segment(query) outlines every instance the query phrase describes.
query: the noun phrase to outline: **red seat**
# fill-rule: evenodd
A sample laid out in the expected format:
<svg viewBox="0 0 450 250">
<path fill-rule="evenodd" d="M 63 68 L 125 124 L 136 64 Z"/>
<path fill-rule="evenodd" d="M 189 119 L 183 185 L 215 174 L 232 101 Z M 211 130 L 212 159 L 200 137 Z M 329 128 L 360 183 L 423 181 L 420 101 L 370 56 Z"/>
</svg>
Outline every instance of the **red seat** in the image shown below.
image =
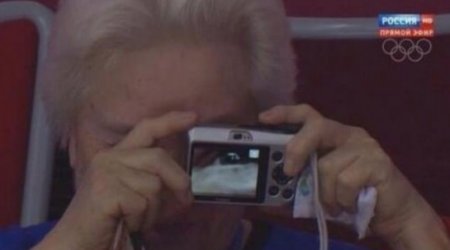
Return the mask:
<svg viewBox="0 0 450 250">
<path fill-rule="evenodd" d="M 36 44 L 35 46 L 36 34 L 33 25 L 24 21 L 10 23 L 0 24 L 0 39 L 3 43 L 0 47 L 0 99 L 1 103 L 0 108 L 1 119 L 0 126 L 0 164 L 2 171 L 0 178 L 0 196 L 3 200 L 0 204 L 0 225 L 7 225 L 19 222 L 21 207 L 22 190 L 24 183 L 24 170 L 26 162 L 27 145 L 30 120 L 30 113 L 31 99 L 33 95 L 34 72 L 34 66 L 36 54 Z"/>
<path fill-rule="evenodd" d="M 22 197 L 24 183 L 25 167 L 26 163 L 32 101 L 35 78 L 35 73 L 37 54 L 37 33 L 32 23 L 27 21 L 13 21 L 9 22 L 0 23 L 0 103 L 0 166 L 2 173 L 0 176 L 0 197 L 2 197 L 2 202 L 0 202 L 0 226 L 14 224 L 18 224 L 20 220 Z"/>
</svg>

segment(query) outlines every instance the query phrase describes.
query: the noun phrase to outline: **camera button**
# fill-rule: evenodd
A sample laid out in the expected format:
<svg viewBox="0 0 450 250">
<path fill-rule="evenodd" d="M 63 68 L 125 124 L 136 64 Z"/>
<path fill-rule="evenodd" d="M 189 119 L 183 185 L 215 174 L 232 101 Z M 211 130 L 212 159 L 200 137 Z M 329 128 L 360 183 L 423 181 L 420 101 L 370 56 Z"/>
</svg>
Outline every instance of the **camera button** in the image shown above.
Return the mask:
<svg viewBox="0 0 450 250">
<path fill-rule="evenodd" d="M 275 186 L 271 186 L 268 191 L 269 195 L 274 196 L 278 195 L 280 191 L 279 187 Z"/>
<path fill-rule="evenodd" d="M 282 160 L 283 158 L 283 153 L 279 151 L 275 151 L 272 155 L 272 159 L 273 161 L 278 162 Z"/>
<path fill-rule="evenodd" d="M 289 181 L 293 179 L 293 178 L 288 176 L 284 174 L 283 168 L 283 164 L 280 164 L 273 170 L 272 177 L 278 185 L 286 185 Z"/>
<path fill-rule="evenodd" d="M 288 200 L 292 198 L 294 194 L 294 191 L 293 190 L 288 188 L 289 189 L 285 189 L 282 194 L 283 198 L 288 199 Z"/>
</svg>

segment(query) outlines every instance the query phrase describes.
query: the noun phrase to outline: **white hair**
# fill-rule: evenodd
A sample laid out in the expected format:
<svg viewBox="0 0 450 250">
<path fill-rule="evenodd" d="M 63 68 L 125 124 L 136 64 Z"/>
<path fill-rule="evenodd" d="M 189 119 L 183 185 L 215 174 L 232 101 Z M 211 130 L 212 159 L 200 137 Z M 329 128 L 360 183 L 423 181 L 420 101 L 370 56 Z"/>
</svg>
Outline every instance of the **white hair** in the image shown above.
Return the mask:
<svg viewBox="0 0 450 250">
<path fill-rule="evenodd" d="M 137 49 L 168 41 L 192 41 L 206 43 L 232 43 L 243 48 L 250 64 L 252 82 L 250 87 L 260 109 L 264 109 L 274 105 L 292 103 L 295 86 L 295 63 L 287 21 L 282 3 L 278 0 L 63 0 L 60 4 L 53 29 L 48 56 L 43 69 L 44 101 L 52 124 L 57 135 L 66 137 L 74 123 L 81 104 L 89 91 L 91 70 L 103 64 L 113 55 L 115 51 Z"/>
</svg>

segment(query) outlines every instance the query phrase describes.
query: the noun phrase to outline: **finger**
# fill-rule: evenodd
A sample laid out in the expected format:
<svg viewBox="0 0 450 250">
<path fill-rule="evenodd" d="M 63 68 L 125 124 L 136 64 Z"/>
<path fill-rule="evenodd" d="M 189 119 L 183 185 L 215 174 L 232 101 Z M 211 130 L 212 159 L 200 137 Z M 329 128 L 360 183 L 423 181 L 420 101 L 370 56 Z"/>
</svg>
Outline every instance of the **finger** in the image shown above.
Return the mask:
<svg viewBox="0 0 450 250">
<path fill-rule="evenodd" d="M 340 172 L 352 165 L 352 163 L 358 159 L 360 150 L 350 145 L 347 145 L 329 153 L 323 157 L 319 159 L 318 164 L 319 182 L 320 194 L 320 198 L 327 210 L 331 215 L 336 216 L 340 213 L 341 208 L 337 200 L 337 191 L 336 187 L 337 183 L 337 179 Z"/>
<path fill-rule="evenodd" d="M 121 217 L 124 219 L 128 229 L 132 232 L 138 232 L 141 228 L 148 204 L 146 199 L 137 193 L 133 191 L 127 187 L 123 185 L 119 185 L 114 196 L 115 201 L 114 205 L 117 205 L 120 211 Z"/>
<path fill-rule="evenodd" d="M 155 140 L 177 133 L 184 131 L 190 128 L 195 122 L 197 117 L 195 113 L 189 112 L 172 112 L 155 119 L 148 119 L 144 120 L 137 125 L 123 140 L 116 145 L 116 148 L 120 149 L 127 148 L 131 148 L 148 147 L 154 144 Z"/>
<path fill-rule="evenodd" d="M 268 111 L 260 114 L 259 118 L 262 123 L 266 123 L 274 125 L 283 123 L 294 124 L 304 124 L 302 131 L 308 123 L 313 122 L 320 125 L 320 133 L 319 148 L 332 148 L 337 147 L 345 143 L 349 137 L 352 131 L 350 127 L 325 118 L 318 112 L 310 106 L 305 104 L 301 105 L 293 106 L 277 106 Z"/>
<path fill-rule="evenodd" d="M 144 232 L 149 232 L 155 223 L 157 222 L 159 213 L 160 213 L 162 201 L 157 197 L 152 197 L 154 198 L 147 199 L 147 203 L 149 204 L 146 211 L 144 215 L 144 220 L 142 224 L 141 225 L 141 231 Z"/>
<path fill-rule="evenodd" d="M 159 197 L 162 189 L 162 183 L 160 179 L 156 176 L 149 174 L 149 173 L 132 168 L 128 167 L 122 167 L 118 170 L 117 175 L 121 184 L 127 187 L 142 196 L 143 198 L 148 199 L 155 197 Z"/>
<path fill-rule="evenodd" d="M 139 195 L 146 200 L 147 204 L 146 210 L 138 217 L 142 220 L 139 225 L 141 231 L 150 230 L 156 221 L 157 219 L 156 217 L 161 207 L 162 201 L 162 196 L 161 194 L 163 189 L 161 180 L 157 177 L 136 169 L 128 167 L 121 167 L 122 171 L 119 178 L 122 185 L 128 188 Z M 134 223 L 134 218 L 130 218 L 130 223 Z"/>
<path fill-rule="evenodd" d="M 266 123 L 274 124 L 285 123 L 295 123 L 293 124 L 303 123 L 310 119 L 317 118 L 321 117 L 320 113 L 310 106 L 306 104 L 300 104 L 302 105 L 290 106 L 276 106 L 266 111 L 261 113 L 259 116 L 260 121 Z"/>
<path fill-rule="evenodd" d="M 298 175 L 303 169 L 308 158 L 314 151 L 321 149 L 327 149 L 334 148 L 334 142 L 332 147 L 329 141 L 331 136 L 336 136 L 332 133 L 340 132 L 342 136 L 347 129 L 342 125 L 330 120 L 322 118 L 314 119 L 305 122 L 303 128 L 291 139 L 286 148 L 285 173 L 291 176 Z"/>
<path fill-rule="evenodd" d="M 352 165 L 340 173 L 337 178 L 336 195 L 337 203 L 348 212 L 353 213 L 357 213 L 357 199 L 361 190 L 365 187 L 370 185 L 369 180 L 370 182 L 371 172 L 374 168 L 370 162 L 365 161 L 361 160 L 364 158 L 359 158 L 358 160 L 354 161 Z"/>
<path fill-rule="evenodd" d="M 145 148 L 143 149 L 123 151 L 118 158 L 123 165 L 143 171 L 153 175 L 157 175 L 162 181 L 165 186 L 172 191 L 181 202 L 186 203 L 190 203 L 193 199 L 190 187 L 190 179 L 186 172 L 173 159 L 166 151 L 160 148 Z"/>
<path fill-rule="evenodd" d="M 308 158 L 318 147 L 320 142 L 321 132 L 317 125 L 313 122 L 307 122 L 304 126 L 290 141 L 286 146 L 286 155 L 284 165 L 284 172 L 289 176 L 295 176 L 299 174 L 303 169 Z"/>
<path fill-rule="evenodd" d="M 128 167 L 118 162 L 115 162 L 104 166 L 90 169 L 92 172 L 88 175 L 93 186 L 92 189 L 99 191 L 92 198 L 91 205 L 96 203 L 100 206 L 87 210 L 91 213 L 96 212 L 101 212 L 117 220 L 124 219 L 127 227 L 133 232 L 139 231 L 145 223 L 150 224 L 154 223 L 154 219 L 151 215 L 156 213 L 160 206 L 160 194 L 162 187 L 161 182 L 157 176 L 153 176 L 143 171 Z M 86 187 L 85 184 L 80 187 Z"/>
</svg>

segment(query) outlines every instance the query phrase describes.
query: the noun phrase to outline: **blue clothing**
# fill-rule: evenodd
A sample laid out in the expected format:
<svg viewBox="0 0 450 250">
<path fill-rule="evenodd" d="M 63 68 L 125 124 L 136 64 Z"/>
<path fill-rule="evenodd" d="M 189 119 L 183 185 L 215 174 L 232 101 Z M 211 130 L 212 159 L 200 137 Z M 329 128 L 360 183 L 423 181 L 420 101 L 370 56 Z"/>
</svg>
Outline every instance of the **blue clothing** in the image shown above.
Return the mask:
<svg viewBox="0 0 450 250">
<path fill-rule="evenodd" d="M 266 243 L 263 250 L 319 250 L 319 239 L 318 235 L 314 235 L 307 233 L 296 231 L 291 229 L 285 228 L 278 226 L 272 226 L 271 231 L 268 236 Z M 347 243 L 330 239 L 329 246 L 329 250 L 367 250 L 366 248 L 360 247 Z"/>
<path fill-rule="evenodd" d="M 271 225 L 267 233 L 264 245 L 261 250 L 315 250 L 319 249 L 318 236 L 300 232 L 278 226 L 273 226 Z M 52 229 L 55 223 L 46 223 L 26 228 L 15 227 L 11 227 L 4 230 L 0 230 L 0 250 L 27 250 L 31 248 L 41 241 L 46 234 Z M 330 241 L 330 250 L 366 250 L 365 248 L 357 247 L 346 243 L 335 241 Z M 239 229 L 235 238 L 235 242 L 237 243 L 242 241 L 242 230 Z"/>
<path fill-rule="evenodd" d="M 23 250 L 30 249 L 43 239 L 46 234 L 52 229 L 55 224 L 54 222 L 49 222 L 38 225 L 26 228 L 21 228 L 17 226 L 14 226 L 6 229 L 0 230 L 0 250 Z"/>
</svg>

